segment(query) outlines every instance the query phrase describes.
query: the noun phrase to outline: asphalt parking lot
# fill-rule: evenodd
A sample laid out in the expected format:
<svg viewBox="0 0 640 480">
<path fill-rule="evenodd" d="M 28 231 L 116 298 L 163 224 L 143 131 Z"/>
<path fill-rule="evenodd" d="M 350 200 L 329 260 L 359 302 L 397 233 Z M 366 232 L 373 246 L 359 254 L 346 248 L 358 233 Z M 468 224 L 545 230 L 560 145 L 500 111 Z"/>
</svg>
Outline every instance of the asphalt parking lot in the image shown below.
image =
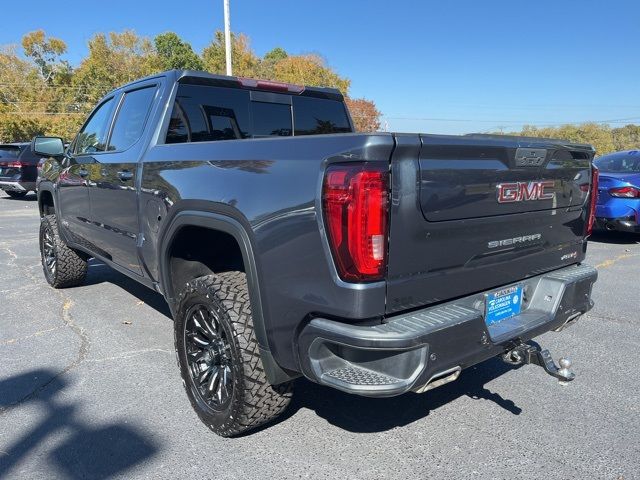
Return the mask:
<svg viewBox="0 0 640 480">
<path fill-rule="evenodd" d="M 93 260 L 85 286 L 56 292 L 45 283 L 40 264 L 37 237 L 39 221 L 35 196 L 15 201 L 0 193 L 0 478 L 357 478 L 544 478 L 555 479 L 582 478 L 640 479 L 640 375 L 638 367 L 640 312 L 639 294 L 640 237 L 614 234 L 596 235 L 589 246 L 588 263 L 598 266 L 600 276 L 593 296 L 597 306 L 574 327 L 536 339 L 556 357 L 570 355 L 578 379 L 564 387 L 537 367 L 511 368 L 496 359 L 464 372 L 458 381 L 422 395 L 410 394 L 386 400 L 355 397 L 298 380 L 295 399 L 280 422 L 238 439 L 220 439 L 201 424 L 184 395 L 173 351 L 172 323 L 162 297 Z"/>
</svg>

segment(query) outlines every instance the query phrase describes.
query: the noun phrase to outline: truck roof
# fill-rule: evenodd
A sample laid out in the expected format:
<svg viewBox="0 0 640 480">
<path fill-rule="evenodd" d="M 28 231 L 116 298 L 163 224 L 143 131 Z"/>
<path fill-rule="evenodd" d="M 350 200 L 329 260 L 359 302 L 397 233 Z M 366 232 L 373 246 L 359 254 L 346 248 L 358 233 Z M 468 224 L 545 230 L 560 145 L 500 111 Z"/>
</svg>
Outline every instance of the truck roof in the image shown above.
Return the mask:
<svg viewBox="0 0 640 480">
<path fill-rule="evenodd" d="M 274 81 L 248 78 L 244 77 L 220 75 L 208 73 L 203 71 L 174 69 L 162 72 L 133 81 L 115 89 L 109 94 L 129 87 L 146 80 L 161 77 L 173 78 L 173 81 L 180 83 L 221 86 L 233 88 L 242 88 L 254 90 L 261 90 L 273 92 L 297 95 L 317 97 L 340 101 L 344 100 L 342 93 L 336 88 L 297 85 Z"/>
</svg>

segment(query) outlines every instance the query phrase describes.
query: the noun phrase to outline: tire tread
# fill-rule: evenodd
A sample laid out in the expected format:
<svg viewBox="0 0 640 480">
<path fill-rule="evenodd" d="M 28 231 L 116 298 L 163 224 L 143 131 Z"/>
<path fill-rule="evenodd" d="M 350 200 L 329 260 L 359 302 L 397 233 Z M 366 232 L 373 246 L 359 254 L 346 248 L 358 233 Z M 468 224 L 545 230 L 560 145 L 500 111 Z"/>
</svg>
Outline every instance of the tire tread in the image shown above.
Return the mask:
<svg viewBox="0 0 640 480">
<path fill-rule="evenodd" d="M 230 271 L 199 277 L 189 282 L 179 297 L 180 303 L 191 294 L 215 295 L 226 313 L 241 356 L 242 378 L 241 398 L 234 405 L 229 419 L 221 425 L 210 424 L 190 396 L 192 405 L 203 421 L 213 430 L 221 436 L 235 436 L 260 426 L 274 419 L 284 411 L 291 400 L 292 392 L 292 382 L 276 385 L 272 385 L 268 382 L 260 356 L 257 340 L 255 336 L 248 289 L 245 272 Z M 176 351 L 178 346 L 176 333 Z"/>
<path fill-rule="evenodd" d="M 53 237 L 57 263 L 55 276 L 52 279 L 47 273 L 43 257 L 43 269 L 45 269 L 45 276 L 52 287 L 57 288 L 66 288 L 76 286 L 83 283 L 88 269 L 87 261 L 79 256 L 74 250 L 67 246 L 61 238 L 59 233 L 56 215 L 51 214 L 43 217 L 41 223 L 41 229 L 51 228 L 53 233 Z"/>
</svg>

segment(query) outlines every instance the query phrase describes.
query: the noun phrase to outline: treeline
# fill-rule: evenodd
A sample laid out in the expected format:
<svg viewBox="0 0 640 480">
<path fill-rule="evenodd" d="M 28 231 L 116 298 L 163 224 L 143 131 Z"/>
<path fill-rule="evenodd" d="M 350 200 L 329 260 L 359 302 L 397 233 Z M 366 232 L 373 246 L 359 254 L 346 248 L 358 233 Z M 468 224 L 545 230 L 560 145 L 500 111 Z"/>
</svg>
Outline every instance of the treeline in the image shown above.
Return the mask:
<svg viewBox="0 0 640 480">
<path fill-rule="evenodd" d="M 25 141 L 38 134 L 55 135 L 70 139 L 99 99 L 109 91 L 134 79 L 174 68 L 204 70 L 218 74 L 225 74 L 224 34 L 218 31 L 209 45 L 199 54 L 194 51 L 191 45 L 172 32 L 163 33 L 152 39 L 139 36 L 133 31 L 98 33 L 88 41 L 88 54 L 75 68 L 64 57 L 68 48 L 62 39 L 50 37 L 43 31 L 34 31 L 24 35 L 20 46 L 0 46 L 0 141 Z M 260 58 L 250 47 L 249 37 L 242 34 L 232 36 L 233 55 L 232 60 L 234 75 L 316 86 L 336 87 L 345 95 L 357 129 L 361 131 L 374 131 L 380 128 L 380 113 L 370 99 L 349 99 L 350 80 L 330 68 L 322 58 L 314 54 L 293 55 L 280 48 L 274 48 Z"/>
<path fill-rule="evenodd" d="M 616 151 L 640 149 L 640 126 L 631 124 L 622 127 L 614 128 L 607 125 L 592 123 L 587 123 L 579 125 L 564 125 L 556 127 L 540 127 L 525 125 L 520 132 L 510 132 L 509 134 L 516 135 L 520 135 L 532 137 L 555 138 L 567 140 L 572 142 L 592 144 L 596 150 L 596 155 L 601 155 Z"/>
</svg>

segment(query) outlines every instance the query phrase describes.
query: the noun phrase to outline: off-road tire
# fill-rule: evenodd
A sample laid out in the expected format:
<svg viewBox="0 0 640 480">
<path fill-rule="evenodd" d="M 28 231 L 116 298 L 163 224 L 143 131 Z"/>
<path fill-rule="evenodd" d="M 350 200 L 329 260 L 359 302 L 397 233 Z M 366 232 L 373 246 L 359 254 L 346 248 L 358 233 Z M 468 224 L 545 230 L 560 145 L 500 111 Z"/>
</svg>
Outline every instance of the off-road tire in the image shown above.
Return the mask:
<svg viewBox="0 0 640 480">
<path fill-rule="evenodd" d="M 292 382 L 272 386 L 267 380 L 255 336 L 248 290 L 245 272 L 231 271 L 212 275 L 203 276 L 188 282 L 179 296 L 175 325 L 175 346 L 177 359 L 186 392 L 192 406 L 202 421 L 215 433 L 224 437 L 236 436 L 267 423 L 281 414 L 289 404 L 292 394 Z M 225 332 L 226 339 L 229 345 L 232 376 L 232 388 L 231 397 L 227 405 L 220 410 L 213 410 L 199 395 L 187 361 L 186 326 L 189 311 L 193 309 L 194 305 L 203 305 L 216 313 L 216 319 Z"/>
<path fill-rule="evenodd" d="M 41 258 L 44 274 L 47 281 L 53 288 L 64 288 L 76 286 L 82 284 L 86 276 L 88 265 L 86 259 L 82 257 L 75 251 L 67 246 L 60 237 L 56 217 L 55 215 L 46 215 L 41 219 L 39 239 Z M 47 265 L 45 258 L 45 247 L 46 239 L 48 232 L 56 264 L 53 271 Z"/>
<path fill-rule="evenodd" d="M 29 192 L 25 191 L 5 191 L 11 198 L 16 199 L 24 198 L 27 194 Z"/>
</svg>

